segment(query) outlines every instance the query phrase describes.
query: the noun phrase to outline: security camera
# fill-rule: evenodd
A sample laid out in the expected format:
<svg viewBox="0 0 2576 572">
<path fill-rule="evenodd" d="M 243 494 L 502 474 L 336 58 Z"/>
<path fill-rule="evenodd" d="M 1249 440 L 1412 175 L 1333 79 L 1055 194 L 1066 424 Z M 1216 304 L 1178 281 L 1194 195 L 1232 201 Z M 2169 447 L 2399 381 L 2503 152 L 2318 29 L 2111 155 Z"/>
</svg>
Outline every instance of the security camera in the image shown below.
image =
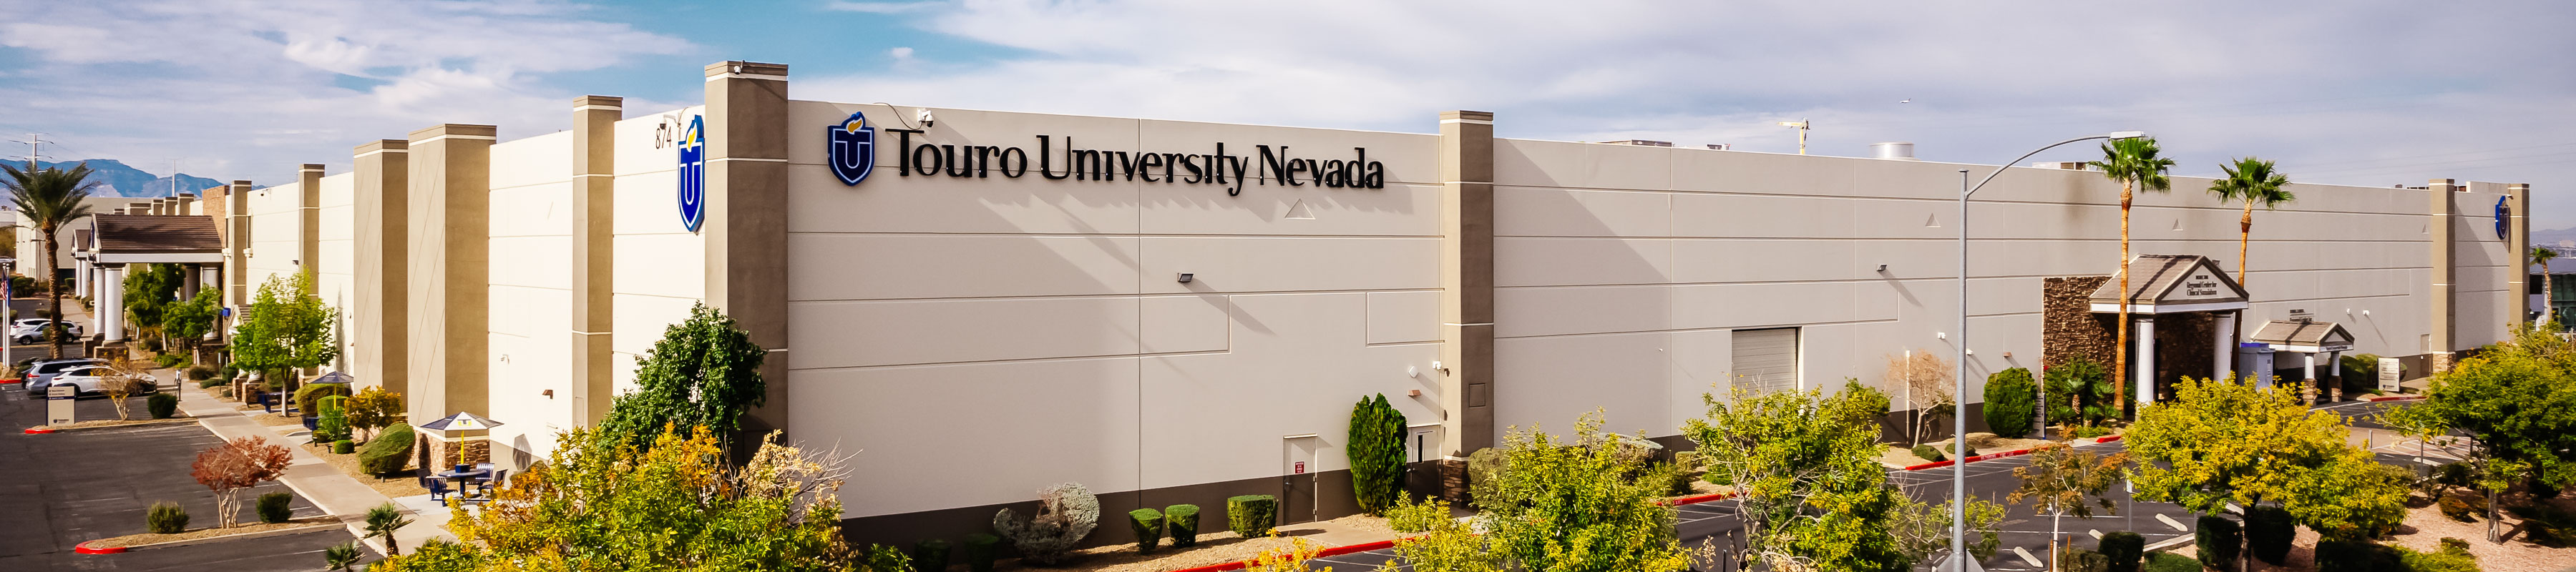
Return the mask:
<svg viewBox="0 0 2576 572">
<path fill-rule="evenodd" d="M 916 112 L 916 119 L 924 128 L 931 127 L 934 123 L 935 119 L 931 110 L 927 108 L 918 108 Z"/>
</svg>

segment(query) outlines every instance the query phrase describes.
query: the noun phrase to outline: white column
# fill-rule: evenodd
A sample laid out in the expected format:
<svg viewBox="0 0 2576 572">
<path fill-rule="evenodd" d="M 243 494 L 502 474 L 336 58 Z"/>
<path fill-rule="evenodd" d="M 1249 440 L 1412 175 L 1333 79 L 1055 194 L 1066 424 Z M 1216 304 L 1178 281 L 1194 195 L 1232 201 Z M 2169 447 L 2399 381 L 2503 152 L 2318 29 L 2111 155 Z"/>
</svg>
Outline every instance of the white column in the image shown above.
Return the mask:
<svg viewBox="0 0 2576 572">
<path fill-rule="evenodd" d="M 2231 371 L 2232 359 L 2234 351 L 2233 336 L 2236 326 L 2236 312 L 2224 312 L 2217 316 L 2214 332 L 2213 379 L 2224 380 L 2233 382 L 2236 378 Z"/>
<path fill-rule="evenodd" d="M 2155 365 L 2155 352 L 2154 319 L 2153 315 L 2140 315 L 2135 317 L 2135 332 L 2133 336 L 2136 349 L 2136 367 L 2131 379 L 2136 388 L 2136 401 L 2141 404 L 2152 403 L 2155 393 L 2154 379 Z"/>
<path fill-rule="evenodd" d="M 2339 358 L 2340 352 L 2327 352 L 2328 370 L 2338 382 L 2338 387 L 2343 386 L 2345 372 L 2342 366 Z"/>
<path fill-rule="evenodd" d="M 126 271 L 122 264 L 105 268 L 99 295 L 94 301 L 98 316 L 99 332 L 105 335 L 104 341 L 112 342 L 122 340 L 123 318 L 122 287 L 109 287 L 110 284 L 121 285 Z"/>
<path fill-rule="evenodd" d="M 198 271 L 196 265 L 188 265 L 183 268 L 182 275 L 183 282 L 178 293 L 181 300 L 192 299 L 200 287 L 202 273 Z"/>
<path fill-rule="evenodd" d="M 2316 352 L 2308 352 L 2303 354 L 2303 377 L 2306 383 L 2311 386 L 2316 386 L 2317 379 L 2316 372 Z M 2317 386 L 2318 395 L 2322 398 L 2326 393 L 2323 387 Z"/>
</svg>

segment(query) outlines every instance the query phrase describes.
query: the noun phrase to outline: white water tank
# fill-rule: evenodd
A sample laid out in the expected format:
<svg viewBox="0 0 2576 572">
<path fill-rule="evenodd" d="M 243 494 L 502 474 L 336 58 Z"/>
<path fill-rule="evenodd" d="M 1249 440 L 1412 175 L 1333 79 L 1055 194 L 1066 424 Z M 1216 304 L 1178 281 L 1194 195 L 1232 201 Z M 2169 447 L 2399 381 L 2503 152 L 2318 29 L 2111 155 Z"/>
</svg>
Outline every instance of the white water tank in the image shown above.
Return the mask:
<svg viewBox="0 0 2576 572">
<path fill-rule="evenodd" d="M 1909 142 L 1882 142 L 1871 145 L 1872 157 L 1880 159 L 1915 160 L 1913 152 L 1914 144 Z"/>
</svg>

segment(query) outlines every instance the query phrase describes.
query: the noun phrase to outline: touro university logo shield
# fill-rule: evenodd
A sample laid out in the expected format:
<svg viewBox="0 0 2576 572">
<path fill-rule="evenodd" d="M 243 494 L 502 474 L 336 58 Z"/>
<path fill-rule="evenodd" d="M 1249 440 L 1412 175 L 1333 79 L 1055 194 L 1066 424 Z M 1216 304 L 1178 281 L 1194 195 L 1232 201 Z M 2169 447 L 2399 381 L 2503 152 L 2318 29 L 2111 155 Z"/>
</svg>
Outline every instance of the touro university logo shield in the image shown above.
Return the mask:
<svg viewBox="0 0 2576 572">
<path fill-rule="evenodd" d="M 875 131 L 860 112 L 853 112 L 843 121 L 827 128 L 829 135 L 827 148 L 832 172 L 844 185 L 855 186 L 865 179 L 872 170 Z"/>
<path fill-rule="evenodd" d="M 705 184 L 706 154 L 705 135 L 703 129 L 703 116 L 693 116 L 678 143 L 679 150 L 678 195 L 681 218 L 687 231 L 697 232 L 704 221 L 706 206 L 706 188 Z"/>
</svg>

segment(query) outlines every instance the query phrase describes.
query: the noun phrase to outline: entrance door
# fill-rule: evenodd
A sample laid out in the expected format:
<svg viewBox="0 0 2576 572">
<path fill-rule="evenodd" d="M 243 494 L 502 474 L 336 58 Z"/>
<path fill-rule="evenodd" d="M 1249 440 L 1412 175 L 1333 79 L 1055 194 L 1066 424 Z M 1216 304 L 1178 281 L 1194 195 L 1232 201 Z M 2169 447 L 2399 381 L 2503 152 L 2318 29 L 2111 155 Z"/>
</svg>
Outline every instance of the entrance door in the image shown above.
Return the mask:
<svg viewBox="0 0 2576 572">
<path fill-rule="evenodd" d="M 1317 460 L 1322 444 L 1319 436 L 1310 434 L 1284 438 L 1282 489 L 1277 506 L 1280 524 L 1294 524 L 1317 520 L 1320 501 L 1318 495 Z"/>
</svg>

